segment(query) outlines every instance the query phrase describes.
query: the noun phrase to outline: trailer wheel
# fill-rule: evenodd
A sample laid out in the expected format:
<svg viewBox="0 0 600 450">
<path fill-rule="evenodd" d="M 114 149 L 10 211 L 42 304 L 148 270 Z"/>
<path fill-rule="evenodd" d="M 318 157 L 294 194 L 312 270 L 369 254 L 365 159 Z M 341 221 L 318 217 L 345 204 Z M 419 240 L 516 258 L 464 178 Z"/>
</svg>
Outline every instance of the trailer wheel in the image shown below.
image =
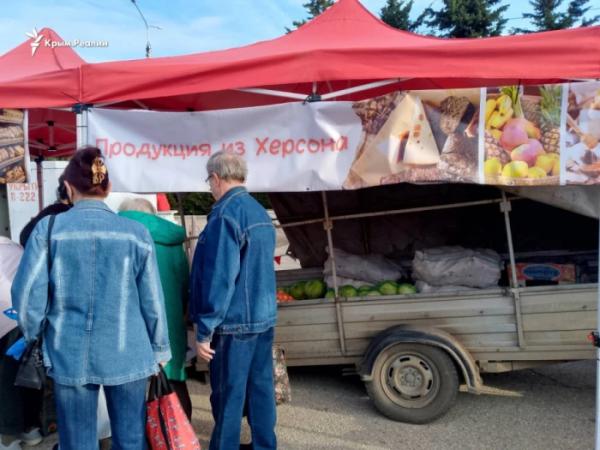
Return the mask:
<svg viewBox="0 0 600 450">
<path fill-rule="evenodd" d="M 455 400 L 458 389 L 458 376 L 454 365 L 448 355 L 440 349 L 428 345 L 399 343 L 384 349 L 377 357 L 373 365 L 372 380 L 365 383 L 369 395 L 378 410 L 388 418 L 398 421 L 419 424 L 427 423 L 432 421 L 445 413 Z"/>
</svg>

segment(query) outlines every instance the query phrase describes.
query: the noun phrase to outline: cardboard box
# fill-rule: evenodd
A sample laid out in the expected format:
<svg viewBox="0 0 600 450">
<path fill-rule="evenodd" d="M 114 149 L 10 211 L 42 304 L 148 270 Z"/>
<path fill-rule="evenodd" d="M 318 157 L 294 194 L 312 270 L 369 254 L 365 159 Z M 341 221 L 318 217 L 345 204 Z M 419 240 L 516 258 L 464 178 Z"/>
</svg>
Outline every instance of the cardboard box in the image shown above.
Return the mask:
<svg viewBox="0 0 600 450">
<path fill-rule="evenodd" d="M 516 266 L 518 285 L 523 286 L 531 284 L 527 282 L 543 282 L 563 284 L 575 283 L 576 277 L 575 264 L 536 263 L 517 263 Z M 509 279 L 512 277 L 510 264 L 507 268 Z"/>
</svg>

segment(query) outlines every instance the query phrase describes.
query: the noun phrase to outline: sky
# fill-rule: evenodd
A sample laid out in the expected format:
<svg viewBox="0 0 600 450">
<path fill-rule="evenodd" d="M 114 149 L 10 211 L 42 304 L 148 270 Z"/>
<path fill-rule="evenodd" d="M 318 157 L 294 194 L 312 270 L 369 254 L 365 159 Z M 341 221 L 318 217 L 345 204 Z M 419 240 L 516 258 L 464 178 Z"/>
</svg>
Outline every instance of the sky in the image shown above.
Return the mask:
<svg viewBox="0 0 600 450">
<path fill-rule="evenodd" d="M 277 37 L 283 34 L 293 21 L 306 18 L 307 14 L 302 5 L 307 0 L 135 0 L 151 26 L 149 33 L 153 56 L 166 56 L 230 48 Z M 0 19 L 0 55 L 28 39 L 24 33 L 50 26 L 65 40 L 99 40 L 108 41 L 108 46 L 103 48 L 75 48 L 85 60 L 92 62 L 141 58 L 145 57 L 146 35 L 144 23 L 131 0 L 22 0 L 3 2 L 3 13 Z M 509 27 L 527 25 L 519 18 L 527 8 L 529 2 L 523 1 L 505 0 L 511 4 L 506 16 L 514 19 L 509 22 Z M 363 4 L 377 16 L 387 0 L 363 0 Z M 415 0 L 413 10 L 414 17 L 433 2 L 431 0 Z M 434 8 L 441 5 L 442 0 L 433 0 Z"/>
</svg>

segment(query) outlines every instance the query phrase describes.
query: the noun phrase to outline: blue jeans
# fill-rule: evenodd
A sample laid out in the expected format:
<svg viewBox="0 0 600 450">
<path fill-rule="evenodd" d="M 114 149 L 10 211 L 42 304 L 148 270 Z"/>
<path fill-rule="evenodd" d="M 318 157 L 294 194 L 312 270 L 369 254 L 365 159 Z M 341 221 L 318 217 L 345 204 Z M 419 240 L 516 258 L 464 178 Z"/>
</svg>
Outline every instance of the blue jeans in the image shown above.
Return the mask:
<svg viewBox="0 0 600 450">
<path fill-rule="evenodd" d="M 60 450 L 98 450 L 97 421 L 98 395 L 99 385 L 89 384 L 81 386 L 69 386 L 56 383 L 54 388 L 57 411 Z M 146 395 L 147 378 L 115 386 L 104 386 L 111 426 L 113 450 L 144 450 L 146 446 L 145 428 L 146 412 Z"/>
<path fill-rule="evenodd" d="M 210 450 L 239 450 L 241 423 L 245 405 L 247 409 L 248 421 L 252 434 L 253 450 L 276 449 L 277 445 L 275 432 L 276 418 L 276 409 L 274 391 L 272 349 L 274 330 L 272 328 L 262 333 L 227 335 L 214 335 L 212 343 L 216 353 L 210 364 L 210 376 L 212 392 L 210 398 L 215 425 L 210 442 Z"/>
</svg>

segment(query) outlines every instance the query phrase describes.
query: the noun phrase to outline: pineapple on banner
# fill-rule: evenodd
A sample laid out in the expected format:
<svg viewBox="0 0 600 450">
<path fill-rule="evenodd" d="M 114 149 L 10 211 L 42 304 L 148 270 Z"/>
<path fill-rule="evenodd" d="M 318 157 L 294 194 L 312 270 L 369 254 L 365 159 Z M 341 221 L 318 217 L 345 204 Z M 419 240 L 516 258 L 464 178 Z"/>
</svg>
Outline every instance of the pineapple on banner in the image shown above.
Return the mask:
<svg viewBox="0 0 600 450">
<path fill-rule="evenodd" d="M 562 85 L 547 85 L 545 86 L 508 86 L 496 89 L 488 89 L 486 101 L 484 142 L 485 148 L 484 173 L 486 183 L 502 185 L 558 185 L 560 181 L 560 129 Z"/>
</svg>

